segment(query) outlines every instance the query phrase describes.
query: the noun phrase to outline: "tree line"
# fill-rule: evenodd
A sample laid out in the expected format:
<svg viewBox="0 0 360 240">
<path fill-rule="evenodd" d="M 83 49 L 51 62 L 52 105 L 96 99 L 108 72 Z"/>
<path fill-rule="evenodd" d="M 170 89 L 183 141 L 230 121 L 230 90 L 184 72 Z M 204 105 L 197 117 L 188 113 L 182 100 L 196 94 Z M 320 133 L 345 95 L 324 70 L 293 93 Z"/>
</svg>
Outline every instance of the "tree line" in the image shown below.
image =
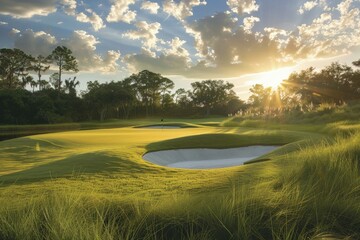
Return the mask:
<svg viewBox="0 0 360 240">
<path fill-rule="evenodd" d="M 70 49 L 60 45 L 48 56 L 31 56 L 18 49 L 0 49 L 0 124 L 21 124 L 52 123 L 93 120 L 103 120 L 113 118 L 126 118 L 156 116 L 163 117 L 167 116 L 180 117 L 198 116 L 214 114 L 219 115 L 226 115 L 230 112 L 235 112 L 245 107 L 245 103 L 237 97 L 233 89 L 234 85 L 220 80 L 209 80 L 191 83 L 192 89 L 187 91 L 183 89 L 174 90 L 174 82 L 160 74 L 145 70 L 130 76 L 120 81 L 114 81 L 103 83 L 96 81 L 87 82 L 87 89 L 78 94 L 76 88 L 79 84 L 75 77 L 63 80 L 63 72 L 78 72 L 78 64 Z M 47 71 L 53 72 L 47 81 L 43 77 Z"/>
<path fill-rule="evenodd" d="M 248 104 L 249 110 L 258 115 L 269 114 L 279 114 L 294 111 L 311 111 L 322 105 L 326 104 L 334 107 L 352 102 L 360 101 L 360 70 L 347 65 L 335 62 L 317 72 L 315 68 L 311 67 L 299 72 L 294 72 L 275 90 L 270 87 L 264 87 L 263 85 L 257 84 L 250 88 L 251 95 L 248 100 Z M 360 67 L 360 60 L 353 62 L 354 67 Z"/>
<path fill-rule="evenodd" d="M 144 70 L 119 81 L 114 81 L 103 83 L 96 81 L 88 81 L 86 90 L 78 93 L 76 88 L 79 84 L 75 77 L 63 79 L 63 74 L 71 72 L 75 73 L 79 71 L 77 61 L 70 49 L 63 46 L 57 46 L 49 56 L 31 56 L 18 49 L 0 49 L 0 124 L 22 124 L 55 123 L 113 119 L 123 119 L 153 116 L 162 117 L 194 117 L 214 115 L 231 115 L 248 113 L 257 115 L 272 114 L 281 114 L 300 109 L 309 111 L 313 108 L 323 103 L 338 105 L 353 101 L 359 100 L 360 92 L 360 71 L 346 65 L 334 63 L 320 71 L 311 68 L 298 72 L 292 73 L 277 90 L 257 84 L 250 88 L 251 95 L 246 102 L 240 99 L 235 93 L 233 84 L 220 80 L 206 80 L 191 83 L 191 90 L 186 90 L 182 88 L 174 90 L 174 82 L 160 74 Z M 43 77 L 48 70 L 52 73 L 47 81 Z M 353 63 L 355 67 L 360 67 L 360 60 Z"/>
</svg>

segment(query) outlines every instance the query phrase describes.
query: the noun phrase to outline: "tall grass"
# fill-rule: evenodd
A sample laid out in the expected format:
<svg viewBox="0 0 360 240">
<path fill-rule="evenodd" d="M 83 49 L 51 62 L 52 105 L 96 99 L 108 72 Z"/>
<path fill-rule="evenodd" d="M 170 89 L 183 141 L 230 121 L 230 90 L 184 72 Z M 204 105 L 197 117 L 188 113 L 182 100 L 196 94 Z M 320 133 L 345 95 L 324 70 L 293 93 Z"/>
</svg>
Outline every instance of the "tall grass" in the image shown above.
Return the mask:
<svg viewBox="0 0 360 240">
<path fill-rule="evenodd" d="M 274 128 L 288 128 L 292 130 L 307 131 L 340 130 L 346 130 L 347 127 L 358 131 L 360 128 L 358 120 L 360 119 L 360 102 L 354 102 L 347 105 L 339 106 L 332 106 L 324 104 L 311 111 L 307 112 L 292 110 L 294 111 L 284 112 L 280 114 L 269 115 L 243 116 L 236 116 L 223 121 L 221 125 L 227 127 L 253 127 L 260 128 L 258 127 L 267 128 L 269 127 Z M 330 127 L 324 128 L 328 124 Z M 331 128 L 335 126 L 335 129 Z"/>
<path fill-rule="evenodd" d="M 359 145 L 360 141 L 360 133 L 349 136 L 340 137 L 330 142 L 323 142 L 307 147 L 274 161 L 274 164 L 280 168 L 272 178 L 246 184 L 233 177 L 229 178 L 229 191 L 225 193 L 210 193 L 195 195 L 179 195 L 166 198 L 153 202 L 136 199 L 129 202 L 113 199 L 104 199 L 96 196 L 75 194 L 68 192 L 59 192 L 34 199 L 29 202 L 16 204 L 2 201 L 0 205 L 0 239 L 159 239 L 298 239 L 320 239 L 328 237 L 360 239 L 360 171 L 359 167 L 360 155 Z M 289 161 L 293 164 L 284 164 Z"/>
</svg>

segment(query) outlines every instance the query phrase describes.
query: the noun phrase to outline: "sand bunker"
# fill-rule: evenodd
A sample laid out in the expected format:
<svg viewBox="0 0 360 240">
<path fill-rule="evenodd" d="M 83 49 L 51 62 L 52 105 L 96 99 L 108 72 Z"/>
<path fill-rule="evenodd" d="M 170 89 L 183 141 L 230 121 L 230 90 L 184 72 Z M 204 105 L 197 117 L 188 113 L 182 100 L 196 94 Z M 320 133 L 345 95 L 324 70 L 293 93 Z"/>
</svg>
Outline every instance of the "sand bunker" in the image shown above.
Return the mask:
<svg viewBox="0 0 360 240">
<path fill-rule="evenodd" d="M 148 153 L 143 155 L 143 159 L 158 165 L 177 168 L 196 169 L 202 169 L 221 168 L 233 166 L 241 165 L 245 162 L 263 155 L 270 152 L 279 147 L 280 146 L 247 146 L 249 147 L 244 147 L 225 149 L 187 149 L 169 150 L 153 152 Z"/>
<path fill-rule="evenodd" d="M 176 126 L 166 125 L 163 126 L 159 125 L 151 125 L 153 126 L 148 126 L 138 127 L 140 128 L 155 129 L 177 129 L 181 128 L 180 126 Z"/>
</svg>

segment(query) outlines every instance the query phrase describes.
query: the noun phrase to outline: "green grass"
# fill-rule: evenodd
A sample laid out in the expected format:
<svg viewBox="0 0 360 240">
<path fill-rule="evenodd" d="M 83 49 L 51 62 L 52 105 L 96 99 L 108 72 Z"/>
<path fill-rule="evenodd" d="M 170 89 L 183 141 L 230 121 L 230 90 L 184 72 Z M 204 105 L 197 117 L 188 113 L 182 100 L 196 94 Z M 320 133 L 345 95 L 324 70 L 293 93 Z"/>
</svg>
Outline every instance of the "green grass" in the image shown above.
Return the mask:
<svg viewBox="0 0 360 240">
<path fill-rule="evenodd" d="M 360 134 L 357 130 L 359 122 L 333 123 L 321 126 L 282 124 L 249 121 L 241 126 L 227 122 L 214 124 L 214 119 L 190 120 L 172 120 L 170 124 L 190 125 L 194 127 L 178 129 L 144 129 L 131 127 L 52 133 L 21 138 L 0 142 L 0 239 L 220 239 L 293 239 L 360 238 Z M 280 148 L 253 161 L 258 163 L 228 168 L 207 170 L 191 170 L 167 168 L 144 161 L 141 157 L 145 152 L 167 149 L 202 147 L 221 148 L 254 145 L 283 145 Z M 130 125 L 154 124 L 154 122 L 138 122 Z"/>
<path fill-rule="evenodd" d="M 23 125 L 0 125 L 0 140 L 5 140 L 25 136 L 47 133 L 67 131 L 85 130 L 96 129 L 103 129 L 123 127 L 137 126 L 164 125 L 176 125 L 184 127 L 192 127 L 201 125 L 208 126 L 217 126 L 226 118 L 218 117 L 202 119 L 186 119 L 184 122 L 184 119 L 165 118 L 162 123 L 160 117 L 158 118 L 132 119 L 128 120 L 114 119 L 107 120 L 102 122 L 98 121 L 87 122 L 73 123 L 51 124 Z"/>
</svg>

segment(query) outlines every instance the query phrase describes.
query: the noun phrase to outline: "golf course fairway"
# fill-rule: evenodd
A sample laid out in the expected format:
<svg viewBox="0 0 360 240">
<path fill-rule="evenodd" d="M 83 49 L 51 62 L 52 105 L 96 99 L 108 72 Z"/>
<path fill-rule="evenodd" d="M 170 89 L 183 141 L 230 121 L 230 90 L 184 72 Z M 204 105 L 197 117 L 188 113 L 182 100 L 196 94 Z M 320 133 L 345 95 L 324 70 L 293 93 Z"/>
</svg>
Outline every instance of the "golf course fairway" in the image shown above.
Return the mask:
<svg viewBox="0 0 360 240">
<path fill-rule="evenodd" d="M 316 127 L 309 129 L 303 126 L 243 127 L 225 127 L 219 122 L 218 126 L 195 125 L 191 127 L 178 129 L 136 128 L 132 127 L 62 132 L 24 137 L 0 142 L 0 239 L 321 239 L 325 236 L 358 238 L 360 222 L 360 183 L 359 170 L 356 160 L 359 156 L 360 135 L 356 133 L 341 136 L 333 133 L 329 127 L 319 131 Z M 201 148 L 220 149 L 244 147 L 253 145 L 276 146 L 280 147 L 251 161 L 252 164 L 215 169 L 191 170 L 161 166 L 144 160 L 142 156 L 147 153 L 165 150 Z"/>
</svg>

